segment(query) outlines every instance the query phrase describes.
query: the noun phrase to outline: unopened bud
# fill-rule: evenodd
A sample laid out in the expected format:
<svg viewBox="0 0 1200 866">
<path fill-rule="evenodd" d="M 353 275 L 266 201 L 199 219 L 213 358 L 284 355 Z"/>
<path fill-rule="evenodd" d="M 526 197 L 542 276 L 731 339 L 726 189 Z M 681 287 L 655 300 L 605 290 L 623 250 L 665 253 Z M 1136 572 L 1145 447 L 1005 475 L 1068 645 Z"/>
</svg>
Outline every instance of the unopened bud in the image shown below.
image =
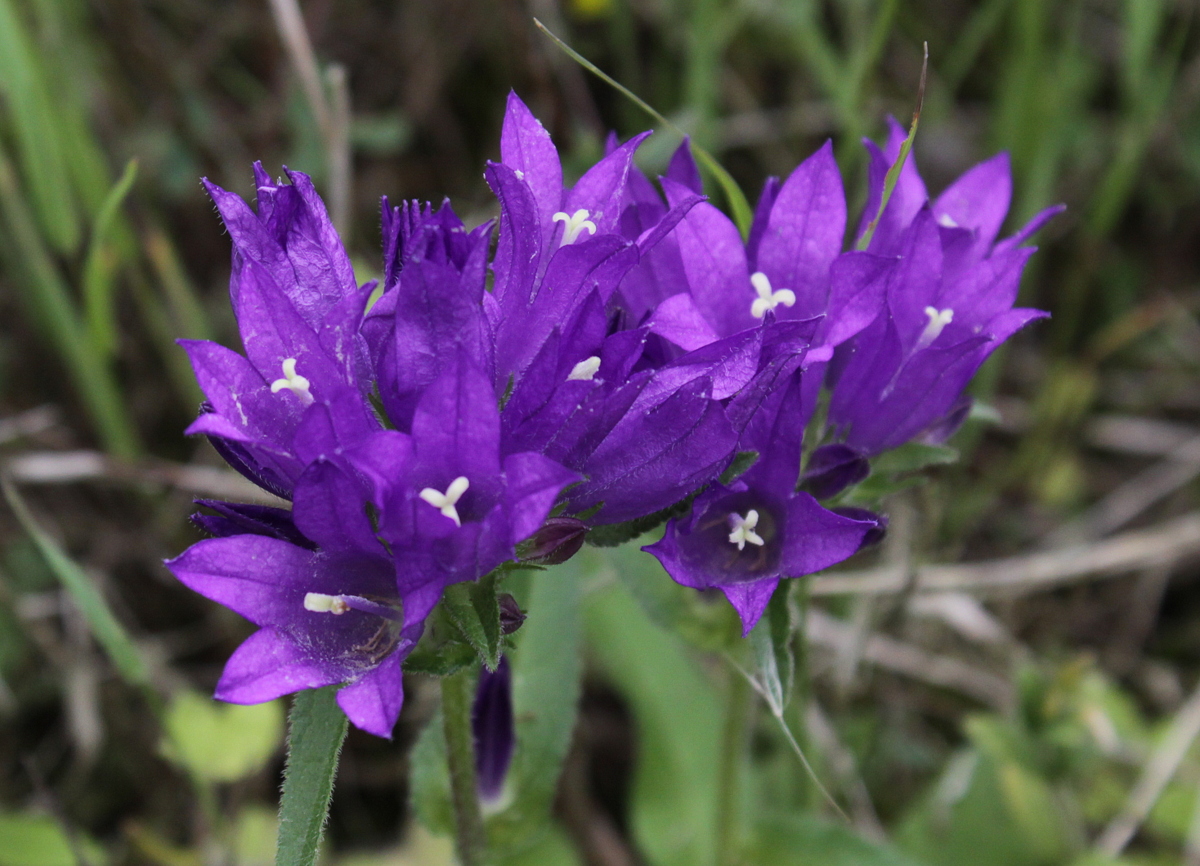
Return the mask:
<svg viewBox="0 0 1200 866">
<path fill-rule="evenodd" d="M 571 517 L 552 517 L 547 519 L 541 528 L 522 545 L 519 554 L 522 561 L 540 565 L 553 565 L 565 562 L 578 552 L 583 544 L 588 528 L 582 521 Z"/>
<path fill-rule="evenodd" d="M 832 444 L 818 447 L 811 456 L 803 476 L 801 487 L 818 499 L 827 499 L 864 480 L 870 474 L 870 466 L 866 458 L 854 449 L 844 444 Z"/>
<path fill-rule="evenodd" d="M 503 593 L 498 596 L 498 602 L 500 614 L 500 626 L 502 634 L 509 635 L 518 630 L 526 618 L 525 612 L 521 610 L 514 597 L 508 593 Z"/>
</svg>

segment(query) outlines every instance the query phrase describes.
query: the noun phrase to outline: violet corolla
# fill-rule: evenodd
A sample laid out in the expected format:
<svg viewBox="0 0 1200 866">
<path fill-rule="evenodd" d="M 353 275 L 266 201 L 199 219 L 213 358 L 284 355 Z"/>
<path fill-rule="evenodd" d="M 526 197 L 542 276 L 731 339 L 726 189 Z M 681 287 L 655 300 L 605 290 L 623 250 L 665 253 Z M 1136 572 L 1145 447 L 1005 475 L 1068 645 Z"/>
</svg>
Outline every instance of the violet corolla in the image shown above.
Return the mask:
<svg viewBox="0 0 1200 866">
<path fill-rule="evenodd" d="M 942 442 L 960 425 L 971 405 L 963 390 L 985 359 L 1002 343 L 1030 322 L 1048 315 L 1041 310 L 1014 308 L 1021 272 L 1035 249 L 1021 244 L 1062 207 L 1043 210 L 1011 238 L 995 242 L 1011 199 L 1011 176 L 1007 154 L 1001 154 L 967 171 L 933 201 L 929 201 L 913 160 L 907 161 L 866 252 L 847 254 L 863 268 L 875 270 L 874 280 L 885 287 L 886 306 L 869 326 L 839 350 L 831 368 L 829 420 L 838 439 L 866 456 L 875 455 L 915 439 Z M 871 158 L 867 215 L 877 212 L 888 164 L 897 158 L 904 133 L 893 120 L 886 153 L 868 141 Z"/>
</svg>

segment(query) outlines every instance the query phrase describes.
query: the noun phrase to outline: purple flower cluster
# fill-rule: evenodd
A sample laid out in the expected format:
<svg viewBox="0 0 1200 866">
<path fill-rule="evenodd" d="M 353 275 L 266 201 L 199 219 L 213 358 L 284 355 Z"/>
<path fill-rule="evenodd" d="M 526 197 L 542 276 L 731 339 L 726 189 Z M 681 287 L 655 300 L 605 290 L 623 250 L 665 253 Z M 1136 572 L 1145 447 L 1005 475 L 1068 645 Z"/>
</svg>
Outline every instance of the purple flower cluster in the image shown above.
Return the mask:
<svg viewBox="0 0 1200 866">
<path fill-rule="evenodd" d="M 204 341 L 184 342 L 207 400 L 189 433 L 205 434 L 230 464 L 263 488 L 292 502 L 291 510 L 208 501 L 194 520 L 211 535 L 167 564 L 183 583 L 242 614 L 260 628 L 232 656 L 216 689 L 219 699 L 250 704 L 301 689 L 344 683 L 337 700 L 355 726 L 388 737 L 402 705 L 402 665 L 448 585 L 478 579 L 511 561 L 559 562 L 573 554 L 589 533 L 621 539 L 666 521 L 663 538 L 647 548 L 681 585 L 722 590 L 749 631 L 781 578 L 809 574 L 839 562 L 882 534 L 884 518 L 860 509 L 822 506 L 868 474 L 870 457 L 913 440 L 943 441 L 966 416 L 964 387 L 992 349 L 1042 312 L 1012 308 L 1021 271 L 1033 248 L 1020 245 L 1050 215 L 1045 213 L 1011 239 L 995 241 L 1011 197 L 1009 168 L 1003 155 L 970 170 L 932 203 L 910 161 L 865 251 L 843 252 L 847 213 L 840 175 L 828 144 L 762 194 L 748 240 L 704 196 L 686 141 L 657 188 L 632 163 L 643 136 L 617 143 L 569 189 L 551 137 L 517 97 L 510 96 L 498 161 L 485 174 L 500 204 L 499 226 L 465 227 L 449 206 L 383 203 L 383 284 L 357 285 L 348 257 L 308 177 L 295 171 L 276 183 L 256 164 L 257 209 L 211 183 L 207 186 L 234 243 L 231 295 L 246 355 Z M 903 134 L 897 127 L 883 151 L 871 144 L 869 215 L 874 217 Z M 827 401 L 827 425 L 802 467 L 802 438 L 819 400 Z"/>
</svg>

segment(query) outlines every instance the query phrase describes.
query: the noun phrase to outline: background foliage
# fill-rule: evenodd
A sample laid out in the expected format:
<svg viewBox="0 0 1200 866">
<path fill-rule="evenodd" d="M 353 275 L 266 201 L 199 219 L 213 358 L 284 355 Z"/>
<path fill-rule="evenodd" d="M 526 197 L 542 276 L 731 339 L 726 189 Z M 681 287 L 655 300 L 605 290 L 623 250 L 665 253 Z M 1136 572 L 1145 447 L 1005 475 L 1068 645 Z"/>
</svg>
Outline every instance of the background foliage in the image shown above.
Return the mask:
<svg viewBox="0 0 1200 866">
<path fill-rule="evenodd" d="M 313 79 L 289 55 L 267 0 L 0 0 L 0 442 L 9 508 L 0 524 L 0 865 L 269 863 L 283 731 L 281 707 L 220 707 L 205 697 L 248 624 L 178 587 L 159 563 L 195 538 L 185 519 L 194 495 L 251 496 L 202 443 L 181 438 L 199 398 L 176 337 L 236 339 L 225 295 L 229 249 L 197 178 L 250 194 L 252 160 L 304 169 L 345 203 L 343 222 L 361 280 L 378 269 L 378 197 L 452 199 L 472 224 L 492 216 L 481 166 L 496 156 L 505 92 L 514 87 L 546 122 L 575 172 L 599 155 L 608 128 L 627 136 L 650 125 L 637 108 L 563 57 L 531 24 L 534 15 L 711 149 L 750 195 L 832 136 L 853 207 L 864 195 L 862 136 L 881 137 L 886 115 L 909 116 L 926 40 L 931 72 L 915 154 L 932 191 L 999 148 L 1012 152 L 1016 191 L 1011 228 L 1045 205 L 1066 201 L 1025 281 L 1022 302 L 1054 312 L 989 365 L 977 392 L 987 407 L 955 440 L 963 459 L 891 498 L 892 535 L 882 551 L 811 583 L 797 679 L 783 719 L 854 826 L 841 822 L 803 771 L 765 701 L 743 723 L 753 760 L 737 787 L 744 862 L 954 866 L 1200 862 L 1200 700 L 1198 696 L 1200 401 L 1200 39 L 1192 0 L 531 0 L 526 2 L 311 0 L 302 8 L 319 67 Z M 671 585 L 653 560 L 628 550 L 589 551 L 560 570 L 510 578 L 532 617 L 516 637 L 518 723 L 524 732 L 516 769 L 555 811 L 554 829 L 539 836 L 511 812 L 491 826 L 513 863 L 710 864 L 724 849 L 717 816 L 727 709 L 745 684 L 718 651 L 729 625 L 718 608 Z M 336 864 L 443 863 L 436 748 L 414 744 L 436 704 L 433 683 L 416 675 L 393 743 L 352 732 L 336 786 L 329 845 Z M 676 142 L 668 132 L 642 148 L 646 171 L 658 171 Z M 579 666 L 585 677 L 573 728 L 569 683 Z"/>
</svg>

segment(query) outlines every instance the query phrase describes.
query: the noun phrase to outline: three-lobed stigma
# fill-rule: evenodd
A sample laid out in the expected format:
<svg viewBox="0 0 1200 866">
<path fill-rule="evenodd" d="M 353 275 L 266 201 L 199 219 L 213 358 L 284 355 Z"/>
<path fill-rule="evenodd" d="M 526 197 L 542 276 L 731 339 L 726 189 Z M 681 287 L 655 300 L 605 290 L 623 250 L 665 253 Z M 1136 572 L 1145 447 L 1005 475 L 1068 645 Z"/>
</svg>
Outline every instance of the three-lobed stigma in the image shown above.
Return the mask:
<svg viewBox="0 0 1200 866">
<path fill-rule="evenodd" d="M 425 488 L 418 493 L 421 499 L 432 506 L 439 509 L 442 515 L 454 521 L 457 526 L 462 526 L 456 507 L 457 503 L 469 487 L 469 480 L 464 476 L 459 476 L 452 481 L 444 493 L 433 488 Z"/>
<path fill-rule="evenodd" d="M 271 391 L 276 394 L 284 390 L 288 390 L 295 394 L 305 406 L 310 405 L 314 400 L 311 393 L 309 380 L 298 373 L 296 367 L 298 361 L 294 358 L 287 358 L 282 363 L 283 378 L 275 380 L 271 385 Z"/>
<path fill-rule="evenodd" d="M 729 520 L 732 530 L 728 537 L 729 542 L 736 545 L 739 551 L 744 550 L 747 543 L 762 547 L 766 542 L 755 530 L 759 520 L 759 513 L 754 509 L 750 509 L 744 517 L 735 513 L 729 514 Z"/>
<path fill-rule="evenodd" d="M 751 315 L 755 318 L 761 319 L 765 317 L 766 312 L 774 309 L 781 304 L 786 307 L 792 307 L 796 301 L 796 297 L 793 291 L 785 288 L 773 291 L 769 278 L 764 272 L 756 272 L 749 277 L 757 295 L 751 306 Z"/>
<path fill-rule="evenodd" d="M 564 212 L 558 212 L 552 215 L 552 222 L 564 222 L 564 227 L 560 247 L 574 243 L 585 228 L 593 236 L 597 230 L 595 223 L 589 219 L 589 211 L 581 208 L 569 215 Z"/>
</svg>

